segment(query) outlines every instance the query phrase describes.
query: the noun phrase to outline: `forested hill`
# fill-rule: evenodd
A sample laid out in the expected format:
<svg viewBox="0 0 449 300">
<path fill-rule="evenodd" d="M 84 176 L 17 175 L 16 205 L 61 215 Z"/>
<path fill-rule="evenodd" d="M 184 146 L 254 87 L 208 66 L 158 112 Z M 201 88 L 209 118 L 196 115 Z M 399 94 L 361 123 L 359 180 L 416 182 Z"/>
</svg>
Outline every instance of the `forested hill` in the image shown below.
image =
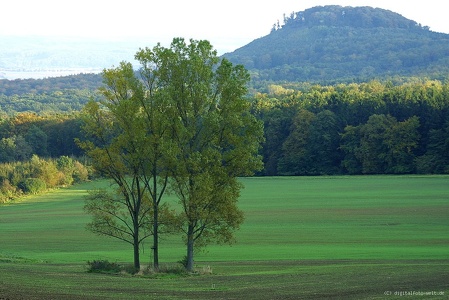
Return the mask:
<svg viewBox="0 0 449 300">
<path fill-rule="evenodd" d="M 234 63 L 240 63 L 253 72 L 253 79 L 273 81 L 296 81 L 324 83 L 344 82 L 388 78 L 395 76 L 414 76 L 441 79 L 449 73 L 449 35 L 431 31 L 427 26 L 423 26 L 396 13 L 384 9 L 368 7 L 317 6 L 300 12 L 296 12 L 284 17 L 284 24 L 275 23 L 270 34 L 256 40 L 245 46 L 225 55 L 229 59 Z"/>
</svg>

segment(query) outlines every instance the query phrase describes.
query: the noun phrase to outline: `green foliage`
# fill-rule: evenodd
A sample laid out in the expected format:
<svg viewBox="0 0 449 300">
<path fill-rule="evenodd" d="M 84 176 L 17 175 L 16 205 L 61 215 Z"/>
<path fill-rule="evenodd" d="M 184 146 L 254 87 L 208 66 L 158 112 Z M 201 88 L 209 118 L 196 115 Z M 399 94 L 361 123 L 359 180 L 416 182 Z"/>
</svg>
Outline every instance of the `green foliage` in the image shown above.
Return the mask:
<svg viewBox="0 0 449 300">
<path fill-rule="evenodd" d="M 285 24 L 282 28 L 321 26 L 325 26 L 346 27 L 346 26 L 362 28 L 398 28 L 414 30 L 429 30 L 414 21 L 407 19 L 399 14 L 380 8 L 374 8 L 365 6 L 361 7 L 344 7 L 336 5 L 329 5 L 324 7 L 318 6 L 304 10 L 306 11 L 294 13 L 284 19 Z"/>
<path fill-rule="evenodd" d="M 19 195 L 20 195 L 19 191 L 20 191 L 17 187 L 12 185 L 8 179 L 3 178 L 2 180 L 1 178 L 0 189 L 0 204 L 9 202 Z"/>
<path fill-rule="evenodd" d="M 98 234 L 117 238 L 134 246 L 136 234 L 135 230 L 139 230 L 137 247 L 146 238 L 151 235 L 151 223 L 148 215 L 150 209 L 148 199 L 140 204 L 142 209 L 131 215 L 128 210 L 128 199 L 105 190 L 96 190 L 90 191 L 86 199 L 84 209 L 88 214 L 92 215 L 92 221 L 87 224 L 87 228 L 91 231 Z M 136 218 L 138 220 L 138 224 L 133 223 Z"/>
<path fill-rule="evenodd" d="M 24 193 L 31 194 L 37 194 L 42 192 L 46 190 L 47 187 L 46 182 L 39 178 L 26 178 L 24 182 L 20 183 L 19 184 L 19 188 L 23 190 Z"/>
<path fill-rule="evenodd" d="M 4 162 L 19 161 L 26 160 L 30 158 L 32 154 L 32 150 L 26 141 L 21 135 L 17 136 L 13 135 L 15 136 L 0 139 L 0 151 L 1 155 L 0 158 L 0 162 Z"/>
<path fill-rule="evenodd" d="M 61 172 L 61 179 L 62 179 L 60 183 L 64 185 L 70 185 L 72 184 L 74 180 L 75 167 L 75 163 L 73 159 L 67 156 L 62 156 L 56 160 L 56 165 L 57 169 Z"/>
<path fill-rule="evenodd" d="M 291 126 L 290 133 L 282 145 L 283 155 L 279 162 L 279 173 L 283 175 L 290 175 L 307 174 L 311 161 L 310 152 L 306 149 L 309 144 L 310 131 L 309 133 L 311 123 L 315 117 L 313 113 L 306 110 L 300 110 L 294 118 Z"/>
<path fill-rule="evenodd" d="M 393 134 L 418 134 L 417 143 L 402 155 L 396 157 L 384 155 L 382 159 L 389 159 L 390 167 L 383 169 L 388 173 L 447 173 L 449 163 L 447 147 L 447 126 L 449 111 L 449 85 L 447 81 L 442 81 L 414 78 L 408 78 L 407 81 L 374 81 L 357 84 L 341 84 L 326 86 L 298 83 L 272 84 L 265 87 L 267 93 L 259 93 L 254 96 L 251 109 L 258 119 L 264 122 L 265 142 L 261 151 L 264 161 L 263 175 L 296 174 L 362 174 L 360 160 L 353 155 L 359 139 L 354 139 L 350 142 L 347 132 L 367 123 L 372 115 L 389 115 L 402 125 L 402 129 L 397 128 L 385 135 L 382 143 L 389 143 L 389 147 L 397 147 L 391 141 L 395 140 Z M 33 113 L 22 113 L 0 121 L 0 162 L 11 162 L 30 159 L 33 154 L 47 153 L 50 158 L 80 156 L 84 153 L 74 142 L 75 138 L 84 139 L 81 128 L 82 120 L 78 114 L 64 115 L 40 115 Z M 302 109 L 314 114 L 314 121 L 300 130 L 294 121 L 296 116 Z M 168 114 L 168 110 L 162 111 L 163 101 L 152 111 L 148 110 L 147 115 L 155 121 L 154 113 Z M 152 145 L 162 151 L 168 152 L 172 147 L 168 144 L 159 143 L 158 138 L 153 140 Z M 72 176 L 85 180 L 89 174 L 86 168 L 80 167 Z M 159 122 L 147 122 L 148 126 L 153 126 L 153 132 L 167 127 L 159 116 Z M 304 134 L 309 131 L 308 138 L 302 141 L 302 146 L 293 142 L 297 134 Z M 15 187 L 21 179 L 10 177 L 10 181 Z M 301 154 L 303 157 L 298 164 L 292 162 Z M 416 132 L 411 128 L 420 122 Z M 359 133 L 351 132 L 352 137 L 357 137 Z M 401 122 L 411 119 L 407 124 Z"/>
<path fill-rule="evenodd" d="M 360 170 L 366 174 L 382 174 L 386 173 L 399 174 L 410 173 L 414 172 L 414 160 L 413 150 L 417 147 L 419 138 L 418 129 L 420 124 L 417 117 L 413 117 L 402 122 L 398 122 L 394 117 L 382 115 L 372 115 L 369 119 L 367 123 L 354 128 L 351 125 L 343 135 L 343 139 L 348 142 L 347 146 L 343 141 L 342 146 L 350 161 L 343 161 L 343 165 L 348 165 L 351 169 Z M 360 163 L 360 167 L 355 166 Z"/>
<path fill-rule="evenodd" d="M 278 171 L 280 175 L 314 175 L 333 174 L 338 173 L 339 169 L 336 165 L 341 158 L 339 146 L 340 137 L 337 116 L 332 112 L 327 109 L 316 114 L 306 110 L 299 110 L 292 123 L 290 133 L 282 145 L 282 154 L 278 164 Z"/>
<path fill-rule="evenodd" d="M 91 174 L 89 173 L 89 169 L 79 161 L 74 161 L 73 166 L 73 171 L 72 176 L 74 184 L 75 183 L 79 183 L 88 180 Z"/>
<path fill-rule="evenodd" d="M 51 161 L 40 158 L 36 155 L 33 155 L 30 161 L 30 176 L 38 178 L 45 182 L 49 188 L 52 188 L 65 183 L 61 178 L 66 176 L 56 168 L 57 167 L 54 161 Z"/>
<path fill-rule="evenodd" d="M 47 148 L 48 144 L 48 137 L 46 133 L 40 128 L 34 125 L 32 125 L 28 130 L 25 136 L 24 135 L 25 140 L 27 143 L 31 148 L 34 154 L 41 156 L 48 156 L 48 152 Z"/>
<path fill-rule="evenodd" d="M 57 114 L 68 114 L 79 111 L 91 98 L 98 99 L 98 95 L 95 91 L 101 86 L 101 76 L 98 74 L 82 74 L 60 77 L 54 77 L 39 79 L 32 79 L 0 80 L 0 117 L 12 117 L 20 113 L 33 112 L 40 115 Z"/>
</svg>

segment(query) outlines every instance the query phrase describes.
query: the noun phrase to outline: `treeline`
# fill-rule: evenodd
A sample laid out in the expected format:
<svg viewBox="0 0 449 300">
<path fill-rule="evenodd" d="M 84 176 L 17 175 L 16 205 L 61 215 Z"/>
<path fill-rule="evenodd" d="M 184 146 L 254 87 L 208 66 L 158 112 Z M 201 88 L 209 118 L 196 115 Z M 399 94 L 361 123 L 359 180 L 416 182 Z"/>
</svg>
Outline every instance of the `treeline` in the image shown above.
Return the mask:
<svg viewBox="0 0 449 300">
<path fill-rule="evenodd" d="M 375 81 L 365 83 L 341 84 L 328 86 L 288 83 L 283 86 L 271 85 L 262 93 L 255 94 L 252 102 L 254 114 L 264 122 L 266 140 L 261 151 L 264 159 L 264 169 L 259 175 L 373 174 L 436 173 L 449 173 L 449 83 L 440 81 L 412 79 L 408 82 L 397 84 Z M 82 122 L 79 112 L 68 114 L 40 114 L 25 112 L 0 120 L 0 163 L 7 163 L 30 160 L 34 153 L 40 157 L 57 158 L 61 156 L 80 157 L 85 153 L 73 142 L 76 138 L 83 139 L 81 128 Z"/>
<path fill-rule="evenodd" d="M 299 27 L 328 26 L 343 27 L 347 26 L 365 28 L 374 28 L 378 27 L 407 29 L 418 30 L 429 30 L 429 27 L 423 26 L 412 20 L 406 18 L 397 13 L 387 10 L 379 8 L 374 8 L 366 6 L 358 7 L 345 7 L 337 5 L 329 5 L 324 7 L 320 6 L 313 7 L 300 12 L 293 12 L 288 16 L 284 14 L 284 25 L 281 27 Z M 280 26 L 275 25 L 272 30 L 278 30 Z"/>
<path fill-rule="evenodd" d="M 395 86 L 388 82 L 384 83 L 373 81 L 368 83 L 328 86 L 313 86 L 301 90 L 272 85 L 267 93 L 258 94 L 253 104 L 254 112 L 264 121 L 266 141 L 262 151 L 266 169 L 259 175 L 311 175 L 334 174 L 391 174 L 426 173 L 449 173 L 449 84 L 438 81 L 422 80 Z"/>
<path fill-rule="evenodd" d="M 10 116 L 23 112 L 33 112 L 41 115 L 45 114 L 68 113 L 80 111 L 88 101 L 88 100 L 92 98 L 96 99 L 97 94 L 89 90 L 81 90 L 71 89 L 69 90 L 63 90 L 52 92 L 35 94 L 31 93 L 19 95 L 14 95 L 10 96 L 0 95 L 0 117 L 4 118 Z"/>
<path fill-rule="evenodd" d="M 26 79 L 4 80 L 0 80 L 0 94 L 6 96 L 11 96 L 15 95 L 19 96 L 27 94 L 50 94 L 67 90 L 86 90 L 93 91 L 99 88 L 102 84 L 102 78 L 100 74 L 77 74 L 79 75 L 74 75 L 36 79 Z"/>
<path fill-rule="evenodd" d="M 63 156 L 56 159 L 43 159 L 34 154 L 31 159 L 26 161 L 20 161 L 0 164 L 0 203 L 6 203 L 18 197 L 28 194 L 36 194 L 52 188 L 71 185 L 78 182 L 86 181 L 91 174 L 88 168 L 79 161 L 67 156 Z"/>
</svg>

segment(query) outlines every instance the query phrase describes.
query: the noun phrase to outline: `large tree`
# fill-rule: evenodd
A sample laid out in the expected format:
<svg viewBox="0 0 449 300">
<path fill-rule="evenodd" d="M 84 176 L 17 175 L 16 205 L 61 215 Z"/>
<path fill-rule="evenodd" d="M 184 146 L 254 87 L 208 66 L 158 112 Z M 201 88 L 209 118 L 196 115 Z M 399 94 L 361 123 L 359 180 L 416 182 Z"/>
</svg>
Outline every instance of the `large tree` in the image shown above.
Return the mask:
<svg viewBox="0 0 449 300">
<path fill-rule="evenodd" d="M 134 58 L 141 64 L 137 73 L 130 63 L 123 63 L 117 68 L 105 71 L 104 76 L 106 86 L 102 91 L 104 98 L 100 105 L 92 102 L 86 108 L 86 131 L 91 134 L 91 140 L 83 144 L 98 169 L 113 179 L 118 186 L 119 197 L 92 195 L 95 204 L 86 207 L 95 209 L 101 213 L 89 210 L 95 216 L 91 227 L 94 231 L 123 239 L 123 232 L 132 237 L 136 267 L 140 242 L 151 233 L 154 238 L 154 264 L 157 269 L 158 261 L 158 234 L 161 226 L 160 213 L 164 212 L 164 218 L 184 232 L 187 248 L 187 270 L 193 270 L 193 260 L 194 246 L 204 246 L 211 242 L 232 242 L 233 234 L 243 220 L 243 215 L 236 205 L 242 185 L 237 180 L 238 176 L 250 175 L 262 168 L 262 161 L 258 153 L 263 137 L 263 125 L 250 113 L 250 104 L 245 97 L 250 74 L 240 65 L 234 66 L 227 60 L 220 60 L 208 41 L 190 41 L 189 45 L 183 39 L 176 38 L 168 49 L 159 44 L 152 49 L 141 49 Z M 160 202 L 169 183 L 172 192 L 178 196 L 182 210 L 176 220 Z M 109 216 L 126 225 L 121 227 L 109 221 Z M 108 221 L 106 230 L 102 226 Z M 131 219 L 131 223 L 123 222 Z M 152 229 L 148 231 L 150 222 Z"/>
<path fill-rule="evenodd" d="M 153 76 L 146 76 L 156 80 L 164 98 L 169 101 L 165 116 L 171 120 L 171 154 L 177 158 L 176 164 L 171 164 L 170 178 L 171 189 L 178 197 L 182 207 L 181 220 L 187 248 L 187 270 L 193 270 L 194 248 L 213 242 L 232 242 L 234 230 L 238 228 L 243 220 L 242 212 L 236 207 L 241 187 L 237 179 L 238 176 L 250 175 L 262 168 L 261 158 L 258 154 L 260 144 L 263 139 L 263 126 L 250 112 L 250 104 L 245 98 L 249 74 L 241 65 L 233 66 L 227 59 L 219 60 L 216 52 L 208 41 L 190 40 L 189 45 L 183 38 L 175 38 L 169 48 L 158 46 L 141 50 L 137 57 L 148 59 L 146 66 L 152 66 Z"/>
</svg>

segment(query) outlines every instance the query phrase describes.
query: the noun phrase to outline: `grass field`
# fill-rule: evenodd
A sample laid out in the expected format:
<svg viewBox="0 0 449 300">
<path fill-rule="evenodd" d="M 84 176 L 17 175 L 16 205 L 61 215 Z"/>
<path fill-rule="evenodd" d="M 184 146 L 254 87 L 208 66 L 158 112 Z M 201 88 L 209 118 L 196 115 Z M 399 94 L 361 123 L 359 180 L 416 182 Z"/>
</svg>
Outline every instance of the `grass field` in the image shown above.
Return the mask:
<svg viewBox="0 0 449 300">
<path fill-rule="evenodd" d="M 204 275 L 144 277 L 140 276 L 120 276 L 86 273 L 87 260 L 101 259 L 131 264 L 132 250 L 130 245 L 105 237 L 96 236 L 83 228 L 90 218 L 82 210 L 85 192 L 99 183 L 91 183 L 28 198 L 18 203 L 0 207 L 0 300 L 27 299 L 283 299 L 402 299 L 407 296 L 420 299 L 446 299 L 449 294 L 449 176 L 350 176 L 346 177 L 299 177 L 247 178 L 241 179 L 245 186 L 238 204 L 245 213 L 245 222 L 237 235 L 237 243 L 232 246 L 209 246 L 206 252 L 195 255 L 198 267 L 211 266 L 213 274 Z M 184 257 L 185 250 L 180 237 L 166 237 L 161 242 L 160 258 L 163 263 L 172 264 Z M 143 263 L 150 262 L 149 244 L 141 255 Z"/>
</svg>

